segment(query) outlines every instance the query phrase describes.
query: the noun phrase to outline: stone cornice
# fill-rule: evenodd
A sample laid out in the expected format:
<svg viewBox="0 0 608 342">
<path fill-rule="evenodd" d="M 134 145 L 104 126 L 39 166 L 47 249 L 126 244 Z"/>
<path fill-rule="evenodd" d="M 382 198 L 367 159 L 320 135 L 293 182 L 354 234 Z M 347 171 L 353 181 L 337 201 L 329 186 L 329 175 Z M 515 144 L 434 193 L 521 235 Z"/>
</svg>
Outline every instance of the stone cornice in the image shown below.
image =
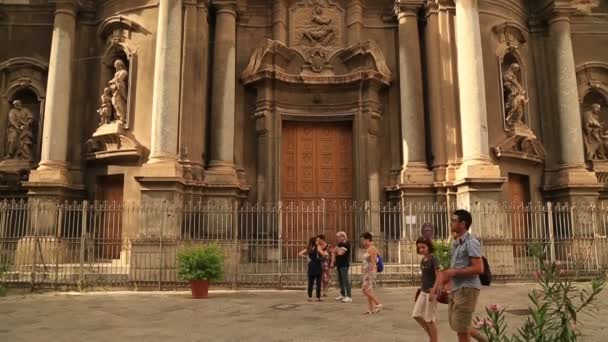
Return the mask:
<svg viewBox="0 0 608 342">
<path fill-rule="evenodd" d="M 223 13 L 227 13 L 231 14 L 236 17 L 238 12 L 237 7 L 238 5 L 236 0 L 212 0 L 211 2 L 211 6 L 215 9 L 216 13 L 216 14 Z"/>
</svg>

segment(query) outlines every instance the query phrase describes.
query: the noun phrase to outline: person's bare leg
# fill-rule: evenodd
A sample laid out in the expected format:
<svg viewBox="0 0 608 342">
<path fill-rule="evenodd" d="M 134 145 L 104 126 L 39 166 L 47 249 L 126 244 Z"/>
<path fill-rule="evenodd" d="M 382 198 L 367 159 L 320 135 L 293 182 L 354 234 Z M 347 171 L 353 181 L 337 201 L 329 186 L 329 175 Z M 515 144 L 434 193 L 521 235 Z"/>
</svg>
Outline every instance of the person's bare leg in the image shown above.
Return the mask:
<svg viewBox="0 0 608 342">
<path fill-rule="evenodd" d="M 482 333 L 478 330 L 474 329 L 471 329 L 470 334 L 471 337 L 477 341 L 482 342 L 487 342 L 488 340 L 488 338 Z"/>
<path fill-rule="evenodd" d="M 438 331 L 437 326 L 435 322 L 425 322 L 428 328 L 428 332 L 430 337 L 430 342 L 438 342 Z"/>
<path fill-rule="evenodd" d="M 429 327 L 425 321 L 420 317 L 414 317 L 414 318 L 419 325 L 423 328 L 429 337 L 431 337 L 431 334 L 429 330 Z"/>
<path fill-rule="evenodd" d="M 458 341 L 461 342 L 470 342 L 470 335 L 467 331 L 467 333 L 457 333 L 458 337 Z"/>
<path fill-rule="evenodd" d="M 370 291 L 366 289 L 361 290 L 366 297 L 368 302 L 368 312 L 373 312 L 373 301 L 370 295 Z"/>
</svg>

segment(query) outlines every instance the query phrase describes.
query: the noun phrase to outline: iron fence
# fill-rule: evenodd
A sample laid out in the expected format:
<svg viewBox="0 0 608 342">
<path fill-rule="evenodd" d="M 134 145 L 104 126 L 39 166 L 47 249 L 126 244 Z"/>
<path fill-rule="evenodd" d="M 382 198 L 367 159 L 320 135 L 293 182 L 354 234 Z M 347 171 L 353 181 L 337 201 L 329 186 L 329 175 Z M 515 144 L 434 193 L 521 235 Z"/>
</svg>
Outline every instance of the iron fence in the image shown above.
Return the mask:
<svg viewBox="0 0 608 342">
<path fill-rule="evenodd" d="M 276 288 L 299 287 L 305 284 L 306 260 L 298 257 L 298 252 L 306 246 L 309 237 L 324 233 L 333 245 L 337 231 L 345 231 L 356 247 L 361 232 L 370 231 L 385 261 L 385 270 L 377 279 L 381 284 L 412 285 L 419 281 L 419 257 L 414 246 L 422 224 L 428 222 L 434 226 L 436 239 L 448 241 L 450 234 L 449 222 L 452 209 L 446 204 L 407 203 L 403 204 L 328 202 L 250 204 L 201 202 L 176 205 L 169 203 L 117 203 L 6 201 L 0 203 L 0 253 L 1 281 L 11 286 L 28 286 L 33 288 L 98 287 L 114 287 L 171 289 L 185 285 L 177 278 L 176 257 L 179 251 L 190 246 L 214 244 L 220 247 L 224 256 L 224 274 L 222 285 L 230 287 L 271 287 Z M 524 205 L 504 204 L 472 207 L 473 225 L 470 231 L 478 237 L 496 279 L 511 281 L 529 279 L 539 264 L 533 253 L 534 249 L 544 251 L 548 260 L 561 262 L 567 270 L 581 277 L 596 276 L 608 268 L 608 208 L 586 205 L 537 203 Z M 360 276 L 360 253 L 351 253 L 351 277 L 356 284 Z"/>
</svg>

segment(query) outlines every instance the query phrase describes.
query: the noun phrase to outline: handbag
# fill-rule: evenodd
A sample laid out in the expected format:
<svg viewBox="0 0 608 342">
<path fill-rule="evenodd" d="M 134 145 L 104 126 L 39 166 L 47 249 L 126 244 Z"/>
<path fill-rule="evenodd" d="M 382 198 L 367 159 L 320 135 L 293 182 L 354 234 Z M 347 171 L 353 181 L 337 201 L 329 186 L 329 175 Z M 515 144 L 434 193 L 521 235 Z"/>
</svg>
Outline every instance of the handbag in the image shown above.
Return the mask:
<svg viewBox="0 0 608 342">
<path fill-rule="evenodd" d="M 444 304 L 448 304 L 449 302 L 449 294 L 447 291 L 443 290 L 442 289 L 441 293 L 436 296 L 436 300 L 440 303 Z"/>
</svg>

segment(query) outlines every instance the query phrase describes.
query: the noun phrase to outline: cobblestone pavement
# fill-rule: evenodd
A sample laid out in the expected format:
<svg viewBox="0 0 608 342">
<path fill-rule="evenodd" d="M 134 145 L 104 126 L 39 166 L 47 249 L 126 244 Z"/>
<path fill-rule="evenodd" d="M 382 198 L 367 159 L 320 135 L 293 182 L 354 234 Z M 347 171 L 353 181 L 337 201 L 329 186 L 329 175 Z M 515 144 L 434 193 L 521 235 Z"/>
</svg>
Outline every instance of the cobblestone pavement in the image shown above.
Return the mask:
<svg viewBox="0 0 608 342">
<path fill-rule="evenodd" d="M 333 303 L 335 291 L 330 293 L 330 301 L 308 304 L 303 291 L 253 291 L 237 292 L 223 291 L 213 292 L 208 300 L 192 300 L 187 292 L 115 292 L 97 293 L 13 294 L 0 299 L 0 341 L 14 342 L 21 341 L 88 341 L 130 341 L 317 341 L 427 341 L 422 331 L 410 317 L 413 306 L 414 288 L 379 289 L 378 293 L 386 308 L 379 315 L 365 316 L 364 300 L 357 289 L 353 304 Z M 510 312 L 507 318 L 514 328 L 524 319 L 517 311 L 527 308 L 527 293 L 531 285 L 519 284 L 515 285 L 494 285 L 482 291 L 478 307 L 479 315 L 487 303 L 505 304 Z M 607 341 L 608 327 L 601 318 L 608 315 L 608 294 L 604 293 L 601 298 L 599 319 L 585 317 L 583 321 L 586 335 L 581 341 Z M 447 305 L 440 305 L 438 320 L 441 341 L 455 341 L 447 323 Z"/>
</svg>

